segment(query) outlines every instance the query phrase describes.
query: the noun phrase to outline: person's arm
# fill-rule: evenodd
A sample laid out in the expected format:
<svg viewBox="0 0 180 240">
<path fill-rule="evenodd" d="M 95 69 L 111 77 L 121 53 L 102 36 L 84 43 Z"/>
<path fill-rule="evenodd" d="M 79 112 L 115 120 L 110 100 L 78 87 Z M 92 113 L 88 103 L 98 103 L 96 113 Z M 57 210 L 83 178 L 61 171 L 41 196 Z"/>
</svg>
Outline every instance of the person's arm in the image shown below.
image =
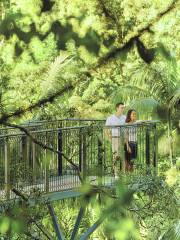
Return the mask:
<svg viewBox="0 0 180 240">
<path fill-rule="evenodd" d="M 111 143 L 112 139 L 112 132 L 110 128 L 111 123 L 110 125 L 110 120 L 111 119 L 107 118 L 105 126 L 106 126 L 105 131 L 105 136 Z"/>
<path fill-rule="evenodd" d="M 105 129 L 105 136 L 111 143 L 112 137 L 112 135 L 110 129 L 106 128 Z"/>
<path fill-rule="evenodd" d="M 127 147 L 127 151 L 130 153 L 131 153 L 131 149 L 129 143 L 129 142 L 126 143 Z"/>
</svg>

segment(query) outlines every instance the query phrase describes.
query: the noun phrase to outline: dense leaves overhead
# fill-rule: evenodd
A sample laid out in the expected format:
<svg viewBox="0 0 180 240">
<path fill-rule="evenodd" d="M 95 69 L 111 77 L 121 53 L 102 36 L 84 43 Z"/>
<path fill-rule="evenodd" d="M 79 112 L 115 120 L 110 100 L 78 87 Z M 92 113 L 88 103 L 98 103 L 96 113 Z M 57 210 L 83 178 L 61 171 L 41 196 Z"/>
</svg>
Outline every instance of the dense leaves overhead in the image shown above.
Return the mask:
<svg viewBox="0 0 180 240">
<path fill-rule="evenodd" d="M 59 107 L 61 106 L 62 114 L 70 109 L 75 109 L 74 114 L 81 116 L 90 116 L 95 115 L 102 118 L 110 110 L 112 105 L 118 98 L 129 103 L 137 97 L 152 98 L 165 104 L 172 99 L 177 106 L 179 82 L 178 77 L 180 51 L 178 44 L 178 11 L 179 5 L 178 1 L 169 0 L 163 2 L 159 0 L 149 2 L 142 0 L 133 1 L 103 0 L 88 1 L 76 0 L 72 2 L 67 1 L 47 0 L 20 0 L 2 1 L 1 8 L 0 36 L 1 86 L 3 109 L 11 110 L 20 104 L 27 105 L 39 99 L 46 91 L 42 92 L 45 80 L 50 86 L 46 89 L 61 88 L 67 80 L 72 81 L 74 87 L 74 91 L 59 99 L 54 106 L 49 106 L 40 111 L 40 115 L 54 115 L 53 110 L 60 116 Z M 48 70 L 56 57 L 65 53 L 74 57 L 69 66 L 61 67 L 53 81 L 49 79 Z M 79 77 L 80 81 L 77 85 L 75 83 Z"/>
</svg>

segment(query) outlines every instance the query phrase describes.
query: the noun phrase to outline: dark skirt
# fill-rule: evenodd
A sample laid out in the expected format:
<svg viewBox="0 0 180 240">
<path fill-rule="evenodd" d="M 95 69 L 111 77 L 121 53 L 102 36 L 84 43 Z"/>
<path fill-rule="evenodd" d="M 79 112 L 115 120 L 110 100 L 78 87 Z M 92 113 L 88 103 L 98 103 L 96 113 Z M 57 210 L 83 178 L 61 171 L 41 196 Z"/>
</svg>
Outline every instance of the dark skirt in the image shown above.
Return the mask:
<svg viewBox="0 0 180 240">
<path fill-rule="evenodd" d="M 135 142 L 129 141 L 128 143 L 131 150 L 131 154 L 129 151 L 128 153 L 127 144 L 125 144 L 125 159 L 128 161 L 130 161 L 136 158 L 137 158 L 137 142 Z"/>
</svg>

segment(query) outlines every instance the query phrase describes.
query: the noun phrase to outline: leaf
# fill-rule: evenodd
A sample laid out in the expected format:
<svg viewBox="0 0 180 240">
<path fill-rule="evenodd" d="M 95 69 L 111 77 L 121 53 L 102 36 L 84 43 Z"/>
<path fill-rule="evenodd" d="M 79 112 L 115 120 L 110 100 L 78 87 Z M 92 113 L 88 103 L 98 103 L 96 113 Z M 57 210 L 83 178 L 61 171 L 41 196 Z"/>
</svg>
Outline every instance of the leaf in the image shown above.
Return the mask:
<svg viewBox="0 0 180 240">
<path fill-rule="evenodd" d="M 168 229 L 163 235 L 164 236 L 161 236 L 160 240 L 180 240 L 180 222 L 179 220 L 177 224 L 175 224 Z"/>
<path fill-rule="evenodd" d="M 63 68 L 68 64 L 75 58 L 67 54 L 62 54 L 55 58 L 55 59 L 53 63 L 52 62 L 45 76 L 45 79 L 42 85 L 42 91 L 45 92 L 44 94 L 45 96 L 47 92 L 50 92 L 54 87 L 54 85 L 61 69 Z"/>
<path fill-rule="evenodd" d="M 177 89 L 173 97 L 170 101 L 169 106 L 172 107 L 176 106 L 176 105 L 180 104 L 180 88 L 178 89 Z"/>
<path fill-rule="evenodd" d="M 7 217 L 2 217 L 0 225 L 0 233 L 5 234 L 8 230 L 10 226 L 10 219 Z"/>
<path fill-rule="evenodd" d="M 172 57 L 170 51 L 168 51 L 165 47 L 163 43 L 160 42 L 156 45 L 158 45 L 158 50 L 159 52 L 166 60 L 171 61 L 172 59 Z"/>
<path fill-rule="evenodd" d="M 143 98 L 141 99 L 134 100 L 129 104 L 132 108 L 136 108 L 140 111 L 146 110 L 147 111 L 151 111 L 159 106 L 159 102 L 156 100 L 152 98 Z"/>
<path fill-rule="evenodd" d="M 130 49 L 124 49 L 124 50 L 120 52 L 119 57 L 122 62 L 125 62 L 127 59 L 128 54 L 129 50 Z"/>
</svg>

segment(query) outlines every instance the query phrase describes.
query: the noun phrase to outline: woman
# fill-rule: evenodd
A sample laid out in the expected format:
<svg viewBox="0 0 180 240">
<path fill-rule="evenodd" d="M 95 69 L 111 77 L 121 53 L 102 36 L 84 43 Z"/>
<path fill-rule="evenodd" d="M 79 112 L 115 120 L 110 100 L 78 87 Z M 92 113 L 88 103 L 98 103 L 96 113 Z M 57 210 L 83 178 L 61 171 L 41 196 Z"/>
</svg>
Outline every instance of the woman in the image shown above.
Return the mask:
<svg viewBox="0 0 180 240">
<path fill-rule="evenodd" d="M 135 110 L 134 109 L 130 109 L 127 114 L 126 121 L 127 125 L 125 133 L 125 170 L 127 171 L 131 171 L 133 170 L 134 160 L 137 156 L 137 126 L 135 125 L 133 126 L 134 123 L 136 123 L 137 115 Z"/>
</svg>

